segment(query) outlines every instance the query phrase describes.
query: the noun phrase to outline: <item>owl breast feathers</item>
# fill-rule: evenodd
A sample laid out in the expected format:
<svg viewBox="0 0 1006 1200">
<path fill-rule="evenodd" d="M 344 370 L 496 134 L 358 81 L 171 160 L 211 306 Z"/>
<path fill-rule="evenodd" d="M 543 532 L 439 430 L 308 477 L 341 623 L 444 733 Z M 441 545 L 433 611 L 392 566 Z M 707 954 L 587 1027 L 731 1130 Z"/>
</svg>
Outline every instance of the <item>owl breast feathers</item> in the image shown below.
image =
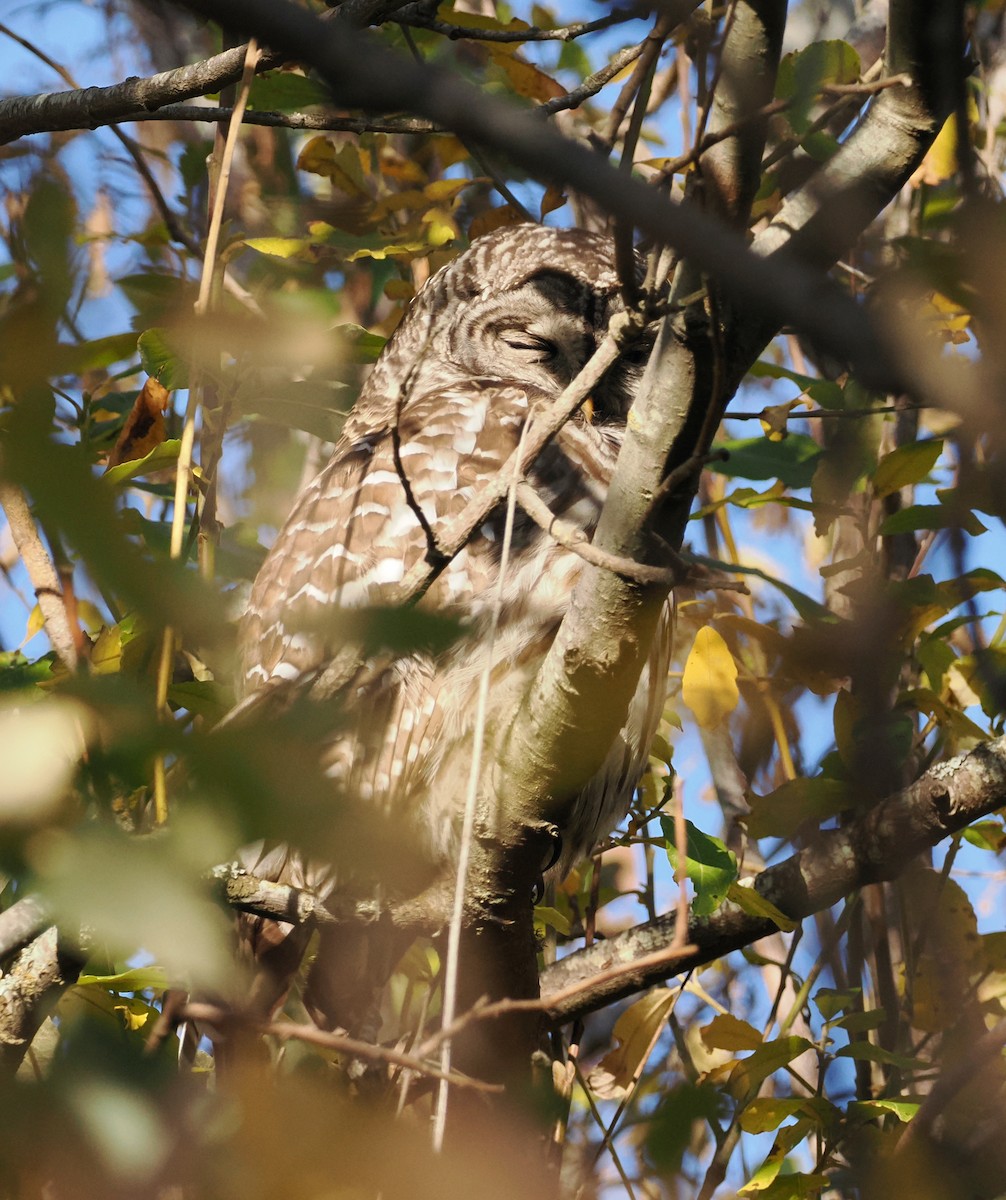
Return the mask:
<svg viewBox="0 0 1006 1200">
<path fill-rule="evenodd" d="M 521 225 L 486 235 L 432 278 L 418 295 L 376 364 L 327 466 L 302 492 L 255 581 L 240 637 L 245 691 L 269 688 L 319 671 L 342 647 L 338 610 L 383 605 L 408 571 L 431 552 L 430 541 L 497 472 L 515 449 L 532 409 L 556 398 L 597 348 L 621 303 L 612 242 L 589 232 Z M 477 691 L 487 658 L 488 621 L 498 576 L 504 520 L 502 504 L 436 578 L 420 605 L 456 617 L 465 633 L 444 653 L 389 655 L 364 662 L 342 691 L 343 721 L 324 751 L 325 767 L 339 788 L 403 821 L 433 861 L 450 861 L 459 834 L 471 754 Z M 516 712 L 558 628 L 583 563 L 517 511 L 492 654 L 490 726 Z M 622 359 L 593 393 L 591 414 L 568 422 L 532 466 L 527 479 L 554 513 L 592 534 L 604 502 L 640 367 Z M 563 835 L 562 870 L 591 850 L 624 814 L 644 766 L 664 699 L 668 638 L 665 618 L 623 729 L 602 769 L 577 798 Z"/>
</svg>

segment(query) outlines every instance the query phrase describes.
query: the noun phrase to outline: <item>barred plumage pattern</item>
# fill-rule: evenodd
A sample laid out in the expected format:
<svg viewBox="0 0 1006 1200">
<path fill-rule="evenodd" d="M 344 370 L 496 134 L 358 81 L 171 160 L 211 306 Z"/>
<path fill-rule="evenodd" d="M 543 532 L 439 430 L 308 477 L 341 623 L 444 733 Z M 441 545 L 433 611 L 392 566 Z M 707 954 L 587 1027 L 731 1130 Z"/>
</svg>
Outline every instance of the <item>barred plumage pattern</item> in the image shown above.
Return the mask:
<svg viewBox="0 0 1006 1200">
<path fill-rule="evenodd" d="M 243 675 L 248 692 L 282 684 L 318 669 L 339 650 L 338 610 L 380 604 L 408 570 L 428 553 L 428 537 L 453 517 L 510 456 L 533 406 L 553 400 L 599 344 L 620 301 L 612 243 L 589 232 L 521 225 L 482 237 L 425 285 L 376 364 L 327 467 L 301 494 L 254 584 L 241 635 Z M 498 511 L 438 576 L 421 605 L 458 616 L 469 632 L 443 655 L 412 654 L 365 662 L 343 692 L 350 720 L 324 751 L 327 770 L 346 792 L 378 805 L 408 825 L 423 851 L 432 861 L 450 861 L 457 839 L 472 745 L 472 726 L 488 616 L 499 565 L 503 515 Z M 518 513 L 493 656 L 491 706 L 494 717 L 516 710 L 558 627 L 583 562 Z M 615 367 L 593 395 L 593 417 L 571 420 L 539 457 L 528 479 L 554 512 L 590 533 L 596 524 L 621 441 L 639 365 L 622 363 Z M 668 648 L 665 620 L 623 730 L 604 767 L 579 797 L 563 840 L 562 870 L 591 849 L 625 814 L 663 703 Z"/>
</svg>

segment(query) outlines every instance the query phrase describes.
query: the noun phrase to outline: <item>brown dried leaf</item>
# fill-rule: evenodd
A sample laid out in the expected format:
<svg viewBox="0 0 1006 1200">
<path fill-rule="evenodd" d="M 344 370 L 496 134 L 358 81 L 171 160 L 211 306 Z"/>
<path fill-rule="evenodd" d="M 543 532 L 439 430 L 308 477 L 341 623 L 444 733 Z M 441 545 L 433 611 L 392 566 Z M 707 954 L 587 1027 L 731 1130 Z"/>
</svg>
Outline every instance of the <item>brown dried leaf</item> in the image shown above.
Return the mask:
<svg viewBox="0 0 1006 1200">
<path fill-rule="evenodd" d="M 468 235 L 472 240 L 494 230 L 507 226 L 519 224 L 526 221 L 526 217 L 509 205 L 505 205 L 489 209 L 473 219 L 469 226 Z"/>
<path fill-rule="evenodd" d="M 166 439 L 166 427 L 163 415 L 168 405 L 170 393 L 158 380 L 150 377 L 137 397 L 106 464 L 106 470 L 122 463 L 143 458 Z"/>
</svg>

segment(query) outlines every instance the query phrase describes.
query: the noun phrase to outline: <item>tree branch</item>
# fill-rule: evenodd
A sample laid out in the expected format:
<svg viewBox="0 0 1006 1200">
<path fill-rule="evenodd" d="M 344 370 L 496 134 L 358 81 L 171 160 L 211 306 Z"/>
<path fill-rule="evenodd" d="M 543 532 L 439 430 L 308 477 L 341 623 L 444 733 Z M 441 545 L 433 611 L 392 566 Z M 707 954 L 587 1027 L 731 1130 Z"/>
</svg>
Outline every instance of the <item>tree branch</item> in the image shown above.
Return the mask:
<svg viewBox="0 0 1006 1200">
<path fill-rule="evenodd" d="M 1006 805 L 1006 737 L 1000 737 L 964 754 L 935 765 L 913 784 L 880 802 L 842 828 L 819 831 L 805 849 L 755 877 L 753 888 L 796 921 L 828 908 L 849 893 L 868 884 L 895 879 L 913 858 L 981 817 Z M 541 981 L 543 1007 L 553 1025 L 564 1024 L 687 969 L 712 961 L 777 931 L 772 921 L 750 915 L 728 901 L 712 917 L 690 917 L 687 938 L 696 948 L 692 954 L 624 974 L 602 974 L 660 951 L 674 940 L 676 920 L 672 913 L 579 951 L 546 968 Z"/>
<path fill-rule="evenodd" d="M 208 94 L 240 79 L 247 47 L 243 45 L 197 63 L 144 78 L 130 77 L 117 85 L 11 98 L 0 102 L 0 146 L 28 134 L 97 127 L 122 119 L 125 113 L 146 111 Z M 276 55 L 262 60 L 257 68 L 259 72 L 277 64 Z"/>
<path fill-rule="evenodd" d="M 42 541 L 23 492 L 16 484 L 0 481 L 0 505 L 6 514 L 12 537 L 27 572 L 41 611 L 47 635 L 58 658 L 69 671 L 75 671 L 79 660 L 77 645 L 64 599 L 63 588 L 55 567 Z"/>
<path fill-rule="evenodd" d="M 866 385 L 900 390 L 893 362 L 861 308 L 815 271 L 808 270 L 788 256 L 775 255 L 769 262 L 750 252 L 744 237 L 690 206 L 678 205 L 638 180 L 626 177 L 589 149 L 567 139 L 541 121 L 539 117 L 485 93 L 441 67 L 421 65 L 389 51 L 349 29 L 324 24 L 304 10 L 283 0 L 193 0 L 191 7 L 222 22 L 254 31 L 264 40 L 318 69 L 338 102 L 370 112 L 400 109 L 415 113 L 506 156 L 544 181 L 576 189 L 663 244 L 673 245 L 701 269 L 716 277 L 735 303 L 755 305 L 777 327 L 789 322 L 831 353 L 854 363 Z M 678 0 L 682 11 L 691 11 L 695 0 Z"/>
</svg>

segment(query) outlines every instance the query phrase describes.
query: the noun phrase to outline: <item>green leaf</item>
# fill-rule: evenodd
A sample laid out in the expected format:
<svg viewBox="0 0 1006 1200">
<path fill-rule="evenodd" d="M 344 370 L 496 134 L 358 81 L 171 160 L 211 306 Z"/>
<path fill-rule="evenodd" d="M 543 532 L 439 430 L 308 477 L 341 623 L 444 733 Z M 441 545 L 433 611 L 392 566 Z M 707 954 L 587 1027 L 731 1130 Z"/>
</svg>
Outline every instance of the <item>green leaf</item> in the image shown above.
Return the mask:
<svg viewBox="0 0 1006 1200">
<path fill-rule="evenodd" d="M 214 723 L 222 718 L 234 704 L 235 697 L 231 689 L 214 680 L 192 680 L 173 684 L 168 688 L 167 699 L 173 707 L 182 708 L 194 714 L 201 716 Z"/>
<path fill-rule="evenodd" d="M 809 124 L 810 111 L 823 86 L 830 83 L 855 83 L 860 73 L 860 59 L 856 50 L 846 42 L 836 39 L 812 43 L 803 49 L 785 56 L 781 61 L 776 81 L 776 97 L 792 101 L 785 112 L 795 131 L 803 133 Z"/>
<path fill-rule="evenodd" d="M 849 1013 L 828 1024 L 829 1028 L 842 1029 L 849 1033 L 865 1033 L 881 1027 L 887 1020 L 887 1012 L 881 1008 Z"/>
<path fill-rule="evenodd" d="M 90 370 L 106 368 L 116 363 L 131 360 L 136 352 L 136 334 L 132 331 L 98 338 L 72 345 L 62 344 L 58 347 L 52 369 L 52 374 L 80 374 Z"/>
<path fill-rule="evenodd" d="M 40 173 L 36 178 L 21 217 L 21 229 L 28 256 L 37 269 L 47 297 L 59 308 L 72 286 L 70 251 L 76 216 L 76 206 L 70 193 L 52 174 Z"/>
<path fill-rule="evenodd" d="M 943 440 L 931 439 L 907 444 L 899 447 L 884 456 L 877 465 L 873 479 L 875 492 L 880 498 L 904 488 L 915 485 L 927 478 L 939 459 L 944 447 Z"/>
<path fill-rule="evenodd" d="M 822 620 L 835 620 L 826 607 L 806 594 L 761 569 L 740 564 L 734 564 L 697 554 L 692 556 L 695 562 L 715 569 L 757 577 L 778 589 L 789 600 L 800 617 L 805 621 Z"/>
<path fill-rule="evenodd" d="M 111 468 L 104 474 L 103 479 L 112 484 L 121 484 L 139 476 L 146 475 L 171 465 L 177 461 L 180 450 L 180 439 L 170 439 L 157 445 L 141 459 L 128 461 Z"/>
<path fill-rule="evenodd" d="M 753 1099 L 742 1111 L 739 1120 L 741 1128 L 747 1133 L 764 1133 L 778 1128 L 784 1120 L 799 1114 L 819 1125 L 824 1125 L 831 1121 L 836 1114 L 833 1106 L 821 1097 L 785 1098 L 770 1098 L 762 1097 Z"/>
<path fill-rule="evenodd" d="M 748 832 L 752 838 L 775 837 L 790 837 L 806 821 L 821 821 L 838 814 L 851 806 L 848 785 L 841 781 L 818 776 L 789 781 L 765 796 L 754 796 L 751 813 L 747 820 Z"/>
<path fill-rule="evenodd" d="M 190 386 L 188 364 L 171 344 L 168 332 L 164 328 L 152 327 L 140 334 L 137 344 L 143 367 L 147 374 L 156 379 L 168 390 L 185 389 Z"/>
<path fill-rule="evenodd" d="M 765 1079 L 814 1047 L 806 1038 L 794 1035 L 780 1038 L 764 1044 L 749 1057 L 737 1063 L 731 1072 L 729 1082 L 729 1092 L 738 1100 L 754 1095 Z"/>
<path fill-rule="evenodd" d="M 248 103 L 250 108 L 269 111 L 294 112 L 308 107 L 331 103 L 331 96 L 328 90 L 320 83 L 303 75 L 290 71 L 271 71 L 255 78 L 250 89 Z"/>
<path fill-rule="evenodd" d="M 976 536 L 986 531 L 986 527 L 972 511 L 959 512 L 944 504 L 928 505 L 921 504 L 908 506 L 888 516 L 882 524 L 879 531 L 881 535 L 886 536 L 922 530 L 937 530 L 959 526 L 970 535 Z"/>
<path fill-rule="evenodd" d="M 865 1120 L 874 1120 L 889 1114 L 896 1116 L 900 1122 L 909 1122 L 916 1114 L 920 1106 L 920 1102 L 883 1099 L 850 1102 L 847 1108 L 847 1115 L 851 1118 L 861 1118 Z"/>
<path fill-rule="evenodd" d="M 346 323 L 336 327 L 333 332 L 340 342 L 340 347 L 349 361 L 366 364 L 374 363 L 383 351 L 388 339 L 382 335 L 374 333 L 361 326 L 351 323 Z"/>
<path fill-rule="evenodd" d="M 740 477 L 757 480 L 778 479 L 790 488 L 809 488 L 818 460 L 823 452 L 817 443 L 807 435 L 790 433 L 784 440 L 774 442 L 765 437 L 728 440 L 714 444 L 713 451 L 726 450 L 730 456 L 727 462 L 711 462 L 709 469 L 729 477 Z"/>
<path fill-rule="evenodd" d="M 723 1099 L 720 1093 L 712 1086 L 681 1083 L 665 1093 L 651 1122 L 646 1140 L 646 1149 L 649 1158 L 658 1171 L 668 1174 L 676 1173 L 680 1168 L 683 1156 L 692 1140 L 693 1130 L 696 1122 L 713 1120 L 718 1117 L 723 1107 Z"/>
<path fill-rule="evenodd" d="M 536 925 L 552 928 L 563 936 L 568 937 L 572 935 L 572 925 L 567 916 L 554 907 L 544 906 L 534 906 L 534 920 Z"/>
<path fill-rule="evenodd" d="M 695 891 L 692 909 L 697 916 L 710 915 L 719 908 L 738 875 L 736 858 L 720 840 L 707 835 L 686 819 L 687 841 L 685 872 Z M 677 854 L 673 818 L 661 817 L 661 826 L 666 842 L 667 853 L 672 867 L 677 867 Z"/>
<path fill-rule="evenodd" d="M 100 986 L 112 991 L 129 992 L 148 990 L 165 990 L 171 982 L 163 968 L 156 966 L 147 967 L 137 968 L 110 975 L 81 974 L 76 981 L 78 986 Z"/>
<path fill-rule="evenodd" d="M 841 990 L 823 987 L 814 994 L 813 1000 L 819 1011 L 826 1021 L 830 1021 L 840 1013 L 861 1003 L 862 995 L 862 990 L 858 988 Z"/>
<path fill-rule="evenodd" d="M 836 1057 L 849 1058 L 858 1061 L 865 1061 L 885 1065 L 895 1066 L 903 1070 L 918 1070 L 923 1064 L 921 1059 L 898 1054 L 864 1041 L 857 1041 L 836 1051 Z"/>
<path fill-rule="evenodd" d="M 289 428 L 298 429 L 330 442 L 337 440 L 349 410 L 351 397 L 348 385 L 337 382 L 307 381 L 288 381 L 277 389 L 249 389 L 248 393 L 239 397 L 238 404 L 242 415 Z"/>
</svg>

